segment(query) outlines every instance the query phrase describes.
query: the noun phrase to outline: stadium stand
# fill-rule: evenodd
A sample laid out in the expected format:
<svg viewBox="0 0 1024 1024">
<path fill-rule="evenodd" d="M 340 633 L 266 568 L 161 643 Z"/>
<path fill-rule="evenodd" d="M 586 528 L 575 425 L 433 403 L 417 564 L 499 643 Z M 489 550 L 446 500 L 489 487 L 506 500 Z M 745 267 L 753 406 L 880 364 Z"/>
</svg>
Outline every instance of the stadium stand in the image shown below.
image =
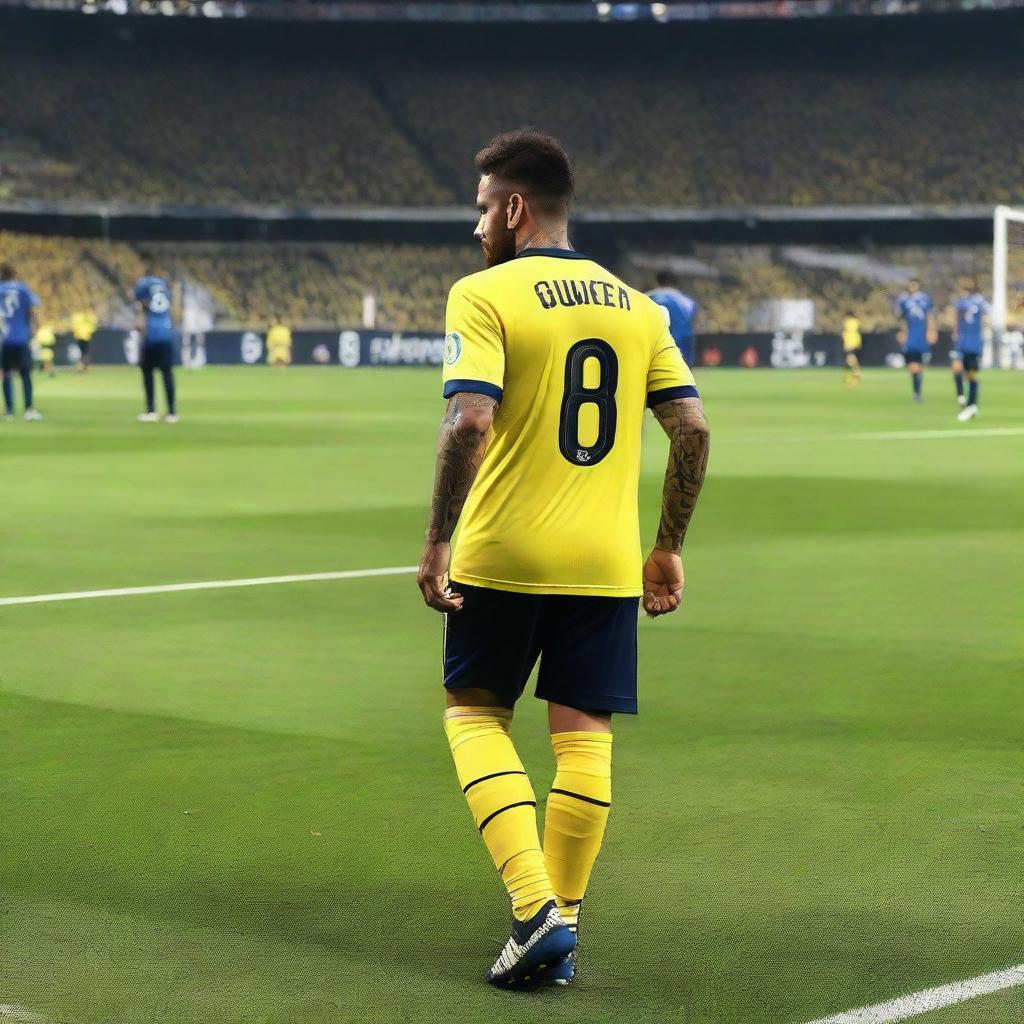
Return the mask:
<svg viewBox="0 0 1024 1024">
<path fill-rule="evenodd" d="M 990 288 L 991 251 L 983 247 L 890 247 L 868 250 L 813 249 L 804 247 L 731 246 L 697 246 L 683 265 L 691 269 L 680 274 L 680 286 L 697 298 L 703 311 L 702 329 L 709 332 L 751 330 L 751 313 L 764 301 L 780 298 L 813 300 L 816 330 L 837 331 L 846 310 L 855 310 L 865 331 L 890 330 L 894 326 L 893 301 L 910 277 L 917 275 L 936 301 L 941 327 L 952 326 L 949 306 L 963 280 L 978 280 L 984 291 Z M 653 286 L 653 268 L 679 262 L 674 256 L 633 253 L 624 263 L 623 274 L 646 287 Z"/>
<path fill-rule="evenodd" d="M 168 244 L 128 245 L 0 232 L 0 259 L 11 262 L 41 297 L 41 318 L 63 325 L 72 310 L 92 307 L 104 325 L 127 327 L 134 323 L 134 307 L 130 297 L 132 284 L 150 266 L 176 281 L 200 285 L 214 300 L 217 326 L 261 326 L 277 313 L 295 327 L 357 326 L 361 323 L 363 294 L 371 291 L 376 297 L 378 327 L 397 330 L 438 329 L 443 325 L 446 292 L 452 281 L 479 268 L 481 258 L 475 247 L 354 244 L 290 245 L 250 243 Z"/>
<path fill-rule="evenodd" d="M 72 310 L 86 306 L 96 309 L 104 324 L 119 326 L 132 324 L 131 283 L 150 265 L 178 281 L 198 285 L 213 297 L 217 326 L 262 326 L 276 313 L 295 327 L 360 326 L 364 293 L 376 295 L 378 327 L 397 330 L 441 330 L 446 296 L 452 281 L 480 268 L 480 257 L 474 246 L 378 245 L 370 243 L 295 244 L 223 243 L 130 245 L 37 237 L 0 232 L 0 257 L 12 262 L 42 297 L 44 319 L 63 322 Z M 866 331 L 891 329 L 893 299 L 910 275 L 918 275 L 939 304 L 942 324 L 949 327 L 947 304 L 964 278 L 977 278 L 985 291 L 990 287 L 991 252 L 985 247 L 894 247 L 842 251 L 829 248 L 701 245 L 681 257 L 672 251 L 629 252 L 614 268 L 638 288 L 651 288 L 656 267 L 681 266 L 680 285 L 700 301 L 705 332 L 750 330 L 750 316 L 757 304 L 774 298 L 813 299 L 818 330 L 835 329 L 846 309 L 856 309 Z M 1014 273 L 1024 280 L 1024 253 L 1015 253 Z"/>
<path fill-rule="evenodd" d="M 474 247 L 354 244 L 296 245 L 262 245 L 257 243 L 147 246 L 146 258 L 178 280 L 192 281 L 204 287 L 216 299 L 220 324 L 244 325 L 265 324 L 276 313 L 289 323 L 309 327 L 357 326 L 361 323 L 363 295 L 370 291 L 376 298 L 378 327 L 398 330 L 435 329 L 443 325 L 446 295 L 452 281 L 479 268 L 480 256 Z"/>
<path fill-rule="evenodd" d="M 146 55 L 130 51 L 116 60 L 86 52 L 70 62 L 58 56 L 5 54 L 3 66 L 20 87 L 0 94 L 0 162 L 4 197 L 117 199 L 150 202 L 218 203 L 248 201 L 294 204 L 390 204 L 413 201 L 427 205 L 450 202 L 453 195 L 438 183 L 356 72 L 340 68 L 305 69 L 295 62 L 253 64 L 227 61 L 146 60 Z"/>
<path fill-rule="evenodd" d="M 1024 73 L 1013 47 L 981 29 L 917 31 L 911 18 L 882 37 L 877 26 L 792 37 L 792 25 L 768 47 L 763 25 L 742 39 L 731 29 L 704 46 L 689 43 L 693 32 L 620 35 L 605 25 L 575 48 L 547 29 L 536 49 L 496 63 L 494 49 L 452 28 L 342 34 L 315 44 L 308 32 L 276 47 L 277 28 L 257 46 L 237 45 L 235 32 L 179 46 L 156 21 L 111 34 L 97 18 L 84 20 L 96 34 L 88 46 L 69 30 L 62 48 L 51 44 L 49 21 L 36 47 L 11 30 L 0 38 L 5 74 L 19 86 L 0 93 L 0 200 L 89 200 L 155 203 L 462 207 L 471 206 L 475 184 L 471 155 L 493 132 L 530 121 L 559 135 L 576 156 L 581 207 L 624 207 L 886 204 L 1022 204 Z M 130 286 L 149 262 L 208 293 L 218 326 L 259 326 L 278 313 L 296 326 L 359 325 L 364 293 L 375 293 L 379 327 L 435 331 L 443 322 L 444 298 L 452 280 L 479 267 L 474 245 L 390 244 L 372 222 L 354 242 L 103 242 L 2 234 L 0 247 L 42 294 L 49 317 L 89 304 L 112 326 L 131 322 Z M 921 277 L 942 307 L 964 275 L 979 275 L 987 288 L 991 253 L 983 246 L 838 250 L 824 246 L 713 245 L 678 241 L 638 252 L 635 237 L 612 240 L 600 255 L 634 284 L 647 288 L 660 261 L 684 263 L 681 284 L 702 302 L 705 330 L 747 330 L 756 304 L 772 298 L 812 298 L 819 328 L 829 330 L 847 307 L 857 309 L 866 330 L 892 327 L 891 299 L 911 272 Z"/>
<path fill-rule="evenodd" d="M 895 67 L 843 72 L 783 67 L 768 69 L 739 65 L 724 74 L 718 65 L 639 69 L 619 61 L 604 70 L 601 100 L 596 103 L 584 76 L 571 66 L 551 71 L 518 66 L 496 78 L 489 70 L 460 67 L 440 77 L 425 60 L 414 60 L 387 83 L 394 103 L 431 144 L 443 138 L 436 157 L 468 192 L 473 187 L 472 169 L 467 159 L 481 139 L 512 124 L 530 122 L 543 110 L 542 126 L 562 138 L 577 158 L 580 201 L 591 205 L 709 206 L 983 202 L 1022 195 L 1021 181 L 1012 167 L 1024 161 L 1024 136 L 1013 126 L 1024 101 L 1024 76 L 1019 68 L 995 80 L 984 69 Z M 984 108 L 986 118 L 955 118 L 953 111 Z M 997 152 L 999 160 L 978 159 L 981 154 Z"/>
<path fill-rule="evenodd" d="M 578 160 L 580 200 L 587 206 L 718 206 L 1021 201 L 1024 142 L 1017 112 L 1024 107 L 1024 67 L 985 50 L 948 57 L 921 45 L 904 47 L 898 62 L 857 43 L 828 54 L 691 54 L 673 61 L 634 42 L 609 52 L 606 45 L 566 51 L 557 64 L 540 55 L 505 63 L 497 74 L 490 53 L 467 49 L 454 60 L 414 44 L 365 56 L 343 49 L 335 56 L 217 54 L 216 59 L 190 60 L 173 51 L 157 62 L 137 48 L 45 54 L 5 52 L 5 72 L 20 88 L 0 94 L 0 197 L 80 198 L 202 203 L 243 202 L 344 205 L 453 205 L 472 200 L 472 154 L 493 132 L 530 121 L 562 137 Z M 595 95 L 590 68 L 600 65 L 602 86 Z"/>
<path fill-rule="evenodd" d="M 41 299 L 40 318 L 44 322 L 63 324 L 74 310 L 93 309 L 103 323 L 123 323 L 130 314 L 128 304 L 129 284 L 139 276 L 141 265 L 137 254 L 128 245 L 93 243 L 77 240 L 0 232 L 0 260 L 12 264 L 20 277 L 31 285 Z"/>
</svg>

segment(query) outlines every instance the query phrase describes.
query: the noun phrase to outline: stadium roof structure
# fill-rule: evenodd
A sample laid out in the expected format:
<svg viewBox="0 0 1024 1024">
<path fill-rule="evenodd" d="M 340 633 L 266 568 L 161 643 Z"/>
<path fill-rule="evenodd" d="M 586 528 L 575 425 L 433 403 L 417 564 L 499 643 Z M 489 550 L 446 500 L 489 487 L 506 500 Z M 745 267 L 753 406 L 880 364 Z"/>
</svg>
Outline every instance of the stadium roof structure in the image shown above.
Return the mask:
<svg viewBox="0 0 1024 1024">
<path fill-rule="evenodd" d="M 468 240 L 478 215 L 469 207 L 304 207 L 246 204 L 213 206 L 7 199 L 0 203 L 0 229 L 42 234 L 123 240 L 322 241 L 370 241 L 448 243 Z M 573 216 L 575 236 L 598 240 L 670 238 L 676 240 L 728 243 L 844 243 L 865 241 L 934 244 L 991 242 L 994 204 L 961 206 L 884 206 L 665 208 L 638 207 L 580 208 Z"/>
<path fill-rule="evenodd" d="M 613 2 L 606 0 L 445 0 L 430 3 L 400 0 L 0 0 L 0 7 L 19 7 L 94 14 L 233 19 L 321 21 L 448 22 L 522 22 L 545 21 L 592 22 L 643 21 L 662 22 L 731 19 L 767 19 L 784 20 L 834 16 L 892 16 L 963 11 L 996 10 L 1024 7 L 1024 0 L 677 0 L 673 2 Z"/>
</svg>

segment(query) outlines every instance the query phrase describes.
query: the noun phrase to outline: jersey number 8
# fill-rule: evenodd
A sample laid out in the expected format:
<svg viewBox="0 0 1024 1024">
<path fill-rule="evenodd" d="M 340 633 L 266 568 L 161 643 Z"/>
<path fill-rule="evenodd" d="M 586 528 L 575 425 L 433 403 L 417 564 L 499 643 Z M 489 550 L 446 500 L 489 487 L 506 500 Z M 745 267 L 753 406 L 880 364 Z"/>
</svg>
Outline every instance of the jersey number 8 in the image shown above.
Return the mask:
<svg viewBox="0 0 1024 1024">
<path fill-rule="evenodd" d="M 575 466 L 594 466 L 608 454 L 614 444 L 617 416 L 615 397 L 618 373 L 618 364 L 615 352 L 606 341 L 595 338 L 581 340 L 570 347 L 566 357 L 564 390 L 559 423 L 559 449 L 564 458 Z M 579 416 L 581 408 L 589 404 L 596 406 L 598 413 L 597 437 L 592 444 L 585 446 L 579 440 Z M 600 367 L 600 378 L 596 387 L 588 388 L 584 382 L 584 370 L 587 359 L 595 359 Z"/>
</svg>

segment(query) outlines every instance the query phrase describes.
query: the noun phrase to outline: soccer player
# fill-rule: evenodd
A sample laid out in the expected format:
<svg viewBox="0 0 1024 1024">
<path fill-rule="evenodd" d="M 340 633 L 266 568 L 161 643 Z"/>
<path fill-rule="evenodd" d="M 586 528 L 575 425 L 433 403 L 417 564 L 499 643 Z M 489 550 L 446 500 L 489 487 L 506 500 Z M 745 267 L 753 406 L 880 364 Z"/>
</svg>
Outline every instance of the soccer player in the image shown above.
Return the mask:
<svg viewBox="0 0 1024 1024">
<path fill-rule="evenodd" d="M 646 294 L 665 310 L 668 316 L 669 330 L 687 365 L 694 365 L 695 347 L 694 331 L 699 308 L 696 300 L 677 289 L 675 276 L 671 271 L 664 270 L 657 272 L 656 279 L 657 287 Z"/>
<path fill-rule="evenodd" d="M 172 319 L 172 294 L 169 282 L 151 270 L 135 284 L 134 297 L 140 304 L 139 330 L 144 338 L 139 362 L 143 377 L 146 405 L 146 412 L 138 417 L 142 422 L 154 422 L 160 419 L 155 410 L 155 391 L 154 370 L 161 371 L 167 408 L 165 422 L 176 423 L 179 419 L 176 409 L 176 392 L 173 372 L 175 332 Z"/>
<path fill-rule="evenodd" d="M 978 416 L 978 393 L 979 387 L 977 377 L 983 342 L 982 332 L 985 319 L 990 311 L 990 306 L 979 290 L 976 282 L 964 286 L 955 305 L 954 350 L 951 354 L 953 376 L 959 405 L 963 407 L 958 416 L 959 421 L 966 421 Z M 968 397 L 964 396 L 964 376 L 965 370 L 969 384 Z"/>
<path fill-rule="evenodd" d="M 37 348 L 39 365 L 41 370 L 51 377 L 56 376 L 55 365 L 55 354 L 56 336 L 51 324 L 44 324 L 37 329 L 34 341 Z"/>
<path fill-rule="evenodd" d="M 519 131 L 498 136 L 477 155 L 479 221 L 475 232 L 488 268 L 455 282 L 448 299 L 442 393 L 449 402 L 440 427 L 432 508 L 417 580 L 426 604 L 445 614 L 444 648 L 445 726 L 458 777 L 477 826 L 512 901 L 512 935 L 486 978 L 505 989 L 571 981 L 579 910 L 603 837 L 611 803 L 612 714 L 636 712 L 637 600 L 652 617 L 676 611 L 680 604 L 684 580 L 680 551 L 704 478 L 710 439 L 697 390 L 659 306 L 568 244 L 568 218 L 575 185 L 569 160 L 557 141 L 537 132 Z M 547 801 L 543 847 L 538 837 L 535 794 L 511 738 L 513 709 L 539 656 L 538 697 L 546 701 L 557 772 Z M 644 406 L 650 406 L 671 441 L 661 519 L 654 549 L 642 564 L 637 502 Z M 449 544 L 459 521 L 462 530 L 453 556 Z"/>
<path fill-rule="evenodd" d="M 291 364 L 292 358 L 292 332 L 283 322 L 281 316 L 275 316 L 274 321 L 267 333 L 267 362 L 273 366 L 283 368 Z"/>
<path fill-rule="evenodd" d="M 862 374 L 859 359 L 859 355 L 863 345 L 859 320 L 852 311 L 847 311 L 844 316 L 842 334 L 845 364 L 846 368 L 843 374 L 844 383 L 848 386 L 856 386 L 861 382 Z"/>
<path fill-rule="evenodd" d="M 80 357 L 76 364 L 77 372 L 87 372 L 91 364 L 91 342 L 98 326 L 98 321 L 94 312 L 90 310 L 82 310 L 72 313 L 70 321 L 73 338 L 80 351 Z"/>
<path fill-rule="evenodd" d="M 0 365 L 6 420 L 12 420 L 14 415 L 14 392 L 13 375 L 17 371 L 22 382 L 25 421 L 41 420 L 42 416 L 34 407 L 33 400 L 31 340 L 36 328 L 36 309 L 40 300 L 25 283 L 18 280 L 14 268 L 6 264 L 0 267 L 0 326 L 2 330 L 2 346 L 0 350 Z"/>
<path fill-rule="evenodd" d="M 896 313 L 901 322 L 898 337 L 912 381 L 914 402 L 922 401 L 923 365 L 927 360 L 927 354 L 938 339 L 934 306 L 930 296 L 921 290 L 920 283 L 917 279 L 910 279 L 907 289 L 897 298 Z"/>
</svg>

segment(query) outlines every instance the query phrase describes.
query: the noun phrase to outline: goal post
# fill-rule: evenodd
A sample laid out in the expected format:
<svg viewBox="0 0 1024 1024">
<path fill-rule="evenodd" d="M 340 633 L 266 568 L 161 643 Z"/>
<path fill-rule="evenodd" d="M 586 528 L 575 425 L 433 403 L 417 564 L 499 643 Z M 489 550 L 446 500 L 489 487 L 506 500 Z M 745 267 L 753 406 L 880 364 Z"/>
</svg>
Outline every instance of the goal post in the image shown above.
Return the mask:
<svg viewBox="0 0 1024 1024">
<path fill-rule="evenodd" d="M 996 366 L 1019 366 L 1022 356 L 1019 332 L 1022 326 L 1017 315 L 1024 295 L 1024 210 L 998 204 L 993 213 L 993 255 L 991 320 L 992 332 L 992 363 Z M 1018 298 L 1010 305 L 1011 292 Z"/>
<path fill-rule="evenodd" d="M 1008 313 L 1008 298 L 1010 286 L 1010 223 L 1024 225 L 1024 210 L 1018 209 L 999 204 L 994 210 L 993 241 L 993 287 L 992 320 L 993 326 L 1001 335 L 1007 327 Z"/>
</svg>

